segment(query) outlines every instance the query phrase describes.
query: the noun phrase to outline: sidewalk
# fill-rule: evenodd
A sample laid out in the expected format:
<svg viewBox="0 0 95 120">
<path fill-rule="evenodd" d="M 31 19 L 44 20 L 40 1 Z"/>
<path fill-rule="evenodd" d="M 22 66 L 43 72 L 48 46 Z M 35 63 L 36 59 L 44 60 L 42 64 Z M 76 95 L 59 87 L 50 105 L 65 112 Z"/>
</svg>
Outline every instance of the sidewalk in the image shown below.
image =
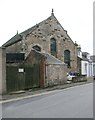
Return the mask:
<svg viewBox="0 0 95 120">
<path fill-rule="evenodd" d="M 1 100 L 1 98 L 0 97 L 0 101 L 4 101 L 9 100 L 21 98 L 26 96 L 27 97 L 28 96 L 35 95 L 43 93 L 50 91 L 56 90 L 59 89 L 64 89 L 69 87 L 81 85 L 86 84 L 93 82 L 93 80 L 91 79 L 86 80 L 88 81 L 83 82 L 79 82 L 66 84 L 60 85 L 55 86 L 42 89 L 41 88 L 37 88 L 24 91 L 20 91 L 8 94 L 9 95 L 3 95 Z"/>
</svg>

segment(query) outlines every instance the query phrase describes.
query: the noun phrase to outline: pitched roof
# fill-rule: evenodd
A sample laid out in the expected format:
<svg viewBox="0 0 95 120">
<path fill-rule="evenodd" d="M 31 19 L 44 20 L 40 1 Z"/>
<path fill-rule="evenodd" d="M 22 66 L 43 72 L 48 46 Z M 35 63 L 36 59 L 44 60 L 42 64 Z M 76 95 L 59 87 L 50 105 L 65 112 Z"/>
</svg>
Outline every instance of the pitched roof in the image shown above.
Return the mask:
<svg viewBox="0 0 95 120">
<path fill-rule="evenodd" d="M 91 61 L 92 59 L 95 64 L 95 55 L 94 55 L 90 57 L 91 59 Z"/>
<path fill-rule="evenodd" d="M 17 34 L 14 36 L 4 44 L 3 43 L 2 47 L 7 47 L 17 42 L 22 40 L 23 39 L 23 35 L 24 37 L 31 33 L 38 28 L 39 24 L 40 24 L 45 21 L 51 18 L 52 16 L 56 18 L 53 13 L 51 16 L 41 22 L 26 30 L 21 33 Z"/>
<path fill-rule="evenodd" d="M 36 29 L 37 25 L 36 25 L 32 27 L 19 34 L 17 34 L 9 40 L 4 44 L 3 43 L 2 47 L 7 47 L 17 42 L 22 40 L 24 38 L 22 37 L 28 35 L 28 34 Z"/>
<path fill-rule="evenodd" d="M 21 33 L 17 34 L 9 40 L 4 44 L 3 43 L 2 47 L 7 47 L 11 45 L 16 43 L 17 42 L 22 40 L 24 35 L 24 37 L 25 37 L 31 33 L 39 27 L 40 24 L 41 26 L 41 24 L 49 19 L 53 19 L 52 18 L 56 19 L 58 23 L 61 27 L 66 33 L 65 32 L 64 37 L 68 38 L 73 42 L 67 33 L 57 19 L 54 15 L 55 14 L 51 14 L 51 16 L 41 22 L 26 30 Z"/>
<path fill-rule="evenodd" d="M 60 65 L 64 64 L 64 65 L 66 64 L 53 56 L 47 53 L 42 53 L 46 58 L 47 64 L 56 64 Z"/>
<path fill-rule="evenodd" d="M 8 41 L 4 44 L 3 43 L 2 47 L 7 47 L 19 41 L 21 41 L 22 37 L 20 34 L 17 34 Z"/>
<path fill-rule="evenodd" d="M 86 52 L 82 52 L 82 58 L 84 61 L 88 61 L 87 55 L 89 54 Z"/>
</svg>

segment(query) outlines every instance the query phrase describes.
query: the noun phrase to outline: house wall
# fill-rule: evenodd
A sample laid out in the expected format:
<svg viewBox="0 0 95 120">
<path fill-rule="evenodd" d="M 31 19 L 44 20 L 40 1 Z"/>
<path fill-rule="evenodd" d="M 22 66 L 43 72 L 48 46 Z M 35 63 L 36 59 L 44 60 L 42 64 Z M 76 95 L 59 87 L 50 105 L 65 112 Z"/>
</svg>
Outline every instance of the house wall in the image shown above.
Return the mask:
<svg viewBox="0 0 95 120">
<path fill-rule="evenodd" d="M 81 74 L 81 58 L 78 57 L 77 60 L 77 65 L 78 73 Z"/>
<path fill-rule="evenodd" d="M 82 59 L 82 53 L 80 45 L 78 45 L 77 48 L 77 69 L 79 70 L 77 70 L 79 74 L 83 73 L 81 71 L 82 69 L 81 68 L 82 64 L 81 66 L 82 61 L 81 63 Z"/>
<path fill-rule="evenodd" d="M 6 50 L 4 48 L 0 48 L 0 94 L 2 94 L 6 93 Z"/>
<path fill-rule="evenodd" d="M 87 77 L 93 76 L 93 64 L 87 61 L 82 61 L 81 64 L 82 62 L 81 66 L 82 70 L 80 71 L 82 71 L 82 75 L 87 75 Z M 87 64 L 87 68 L 85 68 L 85 64 Z"/>
<path fill-rule="evenodd" d="M 89 64 L 89 76 L 93 76 L 93 65 L 91 61 Z"/>
<path fill-rule="evenodd" d="M 61 84 L 66 82 L 66 78 L 67 70 L 66 72 L 67 68 L 66 70 L 67 67 L 65 65 L 61 64 L 50 64 L 46 65 L 46 73 L 45 86 L 50 86 L 58 84 Z"/>
<path fill-rule="evenodd" d="M 93 75 L 95 75 L 95 63 L 93 63 Z"/>
<path fill-rule="evenodd" d="M 82 75 L 87 75 L 87 68 L 85 68 L 85 64 L 89 64 L 88 63 L 87 61 L 81 61 L 82 64 L 81 65 L 82 71 L 81 69 Z"/>
</svg>

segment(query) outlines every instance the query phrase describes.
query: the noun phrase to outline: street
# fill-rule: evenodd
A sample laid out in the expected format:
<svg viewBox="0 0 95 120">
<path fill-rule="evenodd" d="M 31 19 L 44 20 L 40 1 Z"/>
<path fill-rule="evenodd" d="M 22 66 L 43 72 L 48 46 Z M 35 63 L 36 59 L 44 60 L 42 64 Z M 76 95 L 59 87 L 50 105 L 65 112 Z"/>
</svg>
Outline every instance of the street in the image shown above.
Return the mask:
<svg viewBox="0 0 95 120">
<path fill-rule="evenodd" d="M 89 83 L 91 84 L 87 84 L 73 87 L 65 89 L 57 90 L 55 90 L 55 92 L 44 95 L 33 97 L 28 99 L 24 99 L 22 100 L 5 103 L 2 104 L 2 112 L 3 118 L 93 118 L 93 83 Z"/>
</svg>

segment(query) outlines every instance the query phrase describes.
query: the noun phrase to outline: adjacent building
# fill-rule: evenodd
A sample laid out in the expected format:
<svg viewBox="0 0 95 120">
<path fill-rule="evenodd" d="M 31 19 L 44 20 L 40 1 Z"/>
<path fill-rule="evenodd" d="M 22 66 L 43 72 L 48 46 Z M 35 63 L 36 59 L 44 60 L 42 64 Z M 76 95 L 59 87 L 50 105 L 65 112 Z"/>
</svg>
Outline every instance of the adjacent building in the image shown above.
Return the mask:
<svg viewBox="0 0 95 120">
<path fill-rule="evenodd" d="M 82 71 L 82 67 L 81 69 L 82 65 L 81 67 L 82 61 L 82 55 L 81 46 L 79 44 L 77 47 L 77 64 L 78 74 L 81 75 Z"/>
<path fill-rule="evenodd" d="M 91 56 L 90 57 L 93 62 L 93 76 L 95 76 L 95 55 Z"/>
<path fill-rule="evenodd" d="M 81 70 L 82 68 L 81 74 L 83 75 L 87 75 L 85 76 L 89 77 L 93 76 L 93 60 L 91 60 L 90 55 L 90 54 L 86 52 L 82 52 L 82 57 Z"/>
</svg>

